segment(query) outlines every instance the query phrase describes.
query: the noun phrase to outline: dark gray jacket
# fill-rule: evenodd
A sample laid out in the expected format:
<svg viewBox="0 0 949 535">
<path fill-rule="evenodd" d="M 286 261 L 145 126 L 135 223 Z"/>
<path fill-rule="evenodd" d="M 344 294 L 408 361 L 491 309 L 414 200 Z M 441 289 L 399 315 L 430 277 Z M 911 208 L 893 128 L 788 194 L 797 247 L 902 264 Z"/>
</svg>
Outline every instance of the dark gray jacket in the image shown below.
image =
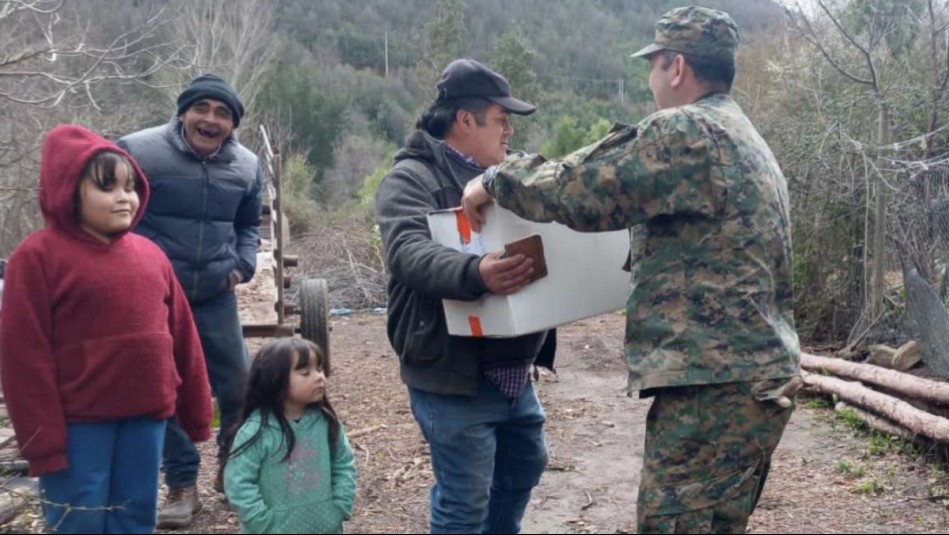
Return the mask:
<svg viewBox="0 0 949 535">
<path fill-rule="evenodd" d="M 179 118 L 174 118 L 170 123 L 125 136 L 117 142 L 136 159 L 150 182 L 151 196 L 144 216 L 134 231 L 152 240 L 166 253 L 191 304 L 201 304 L 227 291 L 229 272 L 237 268 L 246 283 L 252 278 L 256 269 L 256 253 L 258 245 L 263 179 L 259 158 L 231 137 L 214 156 L 204 159 L 194 153 L 183 138 Z"/>
<path fill-rule="evenodd" d="M 402 379 L 410 387 L 435 393 L 473 395 L 486 367 L 532 362 L 543 344 L 546 332 L 505 339 L 459 337 L 448 335 L 442 299 L 471 301 L 479 299 L 488 291 L 479 274 L 480 257 L 459 252 L 432 241 L 426 217 L 430 212 L 459 206 L 464 185 L 481 171 L 460 163 L 447 156 L 439 140 L 417 130 L 395 157 L 396 163 L 381 183 L 376 196 L 376 210 L 390 273 L 388 288 L 388 336 L 400 358 Z"/>
</svg>

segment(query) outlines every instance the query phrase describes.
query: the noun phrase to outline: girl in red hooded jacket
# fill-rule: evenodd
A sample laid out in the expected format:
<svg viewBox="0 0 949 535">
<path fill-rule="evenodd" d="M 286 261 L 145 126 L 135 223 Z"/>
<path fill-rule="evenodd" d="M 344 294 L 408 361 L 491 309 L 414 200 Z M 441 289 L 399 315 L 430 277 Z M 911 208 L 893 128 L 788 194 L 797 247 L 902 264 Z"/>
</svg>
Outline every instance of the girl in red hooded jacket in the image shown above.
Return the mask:
<svg viewBox="0 0 949 535">
<path fill-rule="evenodd" d="M 130 155 L 109 141 L 82 127 L 66 125 L 50 131 L 43 142 L 39 202 L 47 227 L 27 237 L 8 259 L 0 335 L 0 380 L 22 455 L 29 462 L 31 475 L 39 476 L 43 509 L 49 533 L 151 533 L 155 528 L 159 470 L 166 421 L 174 415 L 195 442 L 209 439 L 212 413 L 210 391 L 199 338 L 186 300 L 164 253 L 149 240 L 129 232 L 143 213 L 149 194 L 146 178 Z"/>
</svg>

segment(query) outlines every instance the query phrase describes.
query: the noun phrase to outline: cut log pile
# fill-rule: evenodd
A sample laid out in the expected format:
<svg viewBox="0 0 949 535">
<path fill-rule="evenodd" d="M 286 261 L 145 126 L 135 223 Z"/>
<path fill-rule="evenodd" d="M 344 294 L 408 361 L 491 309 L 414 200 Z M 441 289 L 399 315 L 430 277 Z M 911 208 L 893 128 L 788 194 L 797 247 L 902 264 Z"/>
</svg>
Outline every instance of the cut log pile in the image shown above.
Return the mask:
<svg viewBox="0 0 949 535">
<path fill-rule="evenodd" d="M 849 410 L 869 426 L 888 434 L 900 436 L 910 440 L 921 437 L 940 443 L 949 444 L 949 382 L 921 378 L 893 369 L 871 364 L 854 363 L 841 359 L 802 354 L 802 365 L 805 384 L 808 389 L 824 394 L 836 396 L 842 403 L 838 404 L 837 410 Z M 909 345 L 892 352 L 881 349 L 876 350 L 876 358 L 871 357 L 872 362 L 886 363 L 895 368 L 904 369 L 906 352 L 918 351 Z"/>
<path fill-rule="evenodd" d="M 36 505 L 38 496 L 35 489 L 35 481 L 28 480 L 24 477 L 28 470 L 28 464 L 20 458 L 13 430 L 6 426 L 9 420 L 3 398 L 0 395 L 0 526 L 4 526 L 15 519 L 32 505 Z"/>
</svg>

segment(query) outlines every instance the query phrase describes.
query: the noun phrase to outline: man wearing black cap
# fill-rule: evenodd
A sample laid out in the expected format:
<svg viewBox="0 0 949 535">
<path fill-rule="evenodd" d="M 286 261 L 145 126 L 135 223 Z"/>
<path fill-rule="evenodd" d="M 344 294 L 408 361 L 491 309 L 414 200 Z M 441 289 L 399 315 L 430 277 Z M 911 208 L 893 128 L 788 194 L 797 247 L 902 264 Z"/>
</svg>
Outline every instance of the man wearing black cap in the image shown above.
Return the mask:
<svg viewBox="0 0 949 535">
<path fill-rule="evenodd" d="M 441 299 L 474 301 L 489 293 L 500 295 L 514 294 L 528 282 L 533 262 L 522 255 L 504 258 L 497 252 L 479 256 L 458 252 L 432 241 L 425 216 L 430 212 L 459 206 L 465 182 L 504 160 L 513 131 L 508 119 L 509 114 L 530 115 L 536 108 L 513 97 L 507 79 L 474 60 L 464 59 L 450 63 L 438 84 L 438 99 L 419 117 L 416 130 L 395 157 L 395 164 L 379 187 L 375 202 L 390 273 L 388 335 L 400 359 L 401 378 L 408 388 L 413 413 L 429 444 L 436 481 L 431 491 L 430 515 L 432 533 L 517 533 L 533 487 L 537 485 L 548 461 L 543 428 L 545 417 L 529 379 L 530 367 L 545 341 L 546 332 L 502 340 L 449 336 Z"/>
<path fill-rule="evenodd" d="M 240 124 L 244 109 L 234 89 L 219 77 L 208 74 L 196 77 L 177 99 L 177 113 L 169 123 L 126 136 L 118 142 L 137 159 L 152 185 L 152 195 L 143 218 L 135 230 L 158 244 L 170 258 L 179 281 L 188 296 L 204 350 L 210 381 L 220 409 L 221 430 L 226 430 L 238 420 L 242 402 L 241 389 L 247 373 L 249 356 L 243 339 L 234 289 L 237 284 L 249 281 L 255 274 L 263 179 L 259 159 L 235 139 L 233 132 Z M 171 529 L 188 527 L 201 507 L 196 490 L 200 455 L 181 428 L 172 421 L 166 433 L 163 467 L 169 492 L 165 505 L 159 513 L 158 528 Z M 219 458 L 225 454 L 221 433 L 218 434 Z M 214 487 L 221 491 L 220 470 Z"/>
</svg>

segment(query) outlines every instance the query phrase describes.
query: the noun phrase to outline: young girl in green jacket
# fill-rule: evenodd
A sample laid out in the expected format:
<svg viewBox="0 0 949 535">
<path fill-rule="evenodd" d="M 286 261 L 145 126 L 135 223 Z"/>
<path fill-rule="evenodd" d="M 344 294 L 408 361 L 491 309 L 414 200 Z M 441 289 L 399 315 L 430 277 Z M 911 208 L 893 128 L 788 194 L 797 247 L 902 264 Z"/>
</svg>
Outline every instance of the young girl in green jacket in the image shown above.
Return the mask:
<svg viewBox="0 0 949 535">
<path fill-rule="evenodd" d="M 224 474 L 225 489 L 229 502 L 239 513 L 242 533 L 341 533 L 344 521 L 350 518 L 354 502 L 356 473 L 354 458 L 343 428 L 326 395 L 326 379 L 330 374 L 329 362 L 319 347 L 308 341 L 297 338 L 283 338 L 268 343 L 258 353 L 251 368 L 243 415 L 230 442 L 231 446 Z"/>
</svg>

